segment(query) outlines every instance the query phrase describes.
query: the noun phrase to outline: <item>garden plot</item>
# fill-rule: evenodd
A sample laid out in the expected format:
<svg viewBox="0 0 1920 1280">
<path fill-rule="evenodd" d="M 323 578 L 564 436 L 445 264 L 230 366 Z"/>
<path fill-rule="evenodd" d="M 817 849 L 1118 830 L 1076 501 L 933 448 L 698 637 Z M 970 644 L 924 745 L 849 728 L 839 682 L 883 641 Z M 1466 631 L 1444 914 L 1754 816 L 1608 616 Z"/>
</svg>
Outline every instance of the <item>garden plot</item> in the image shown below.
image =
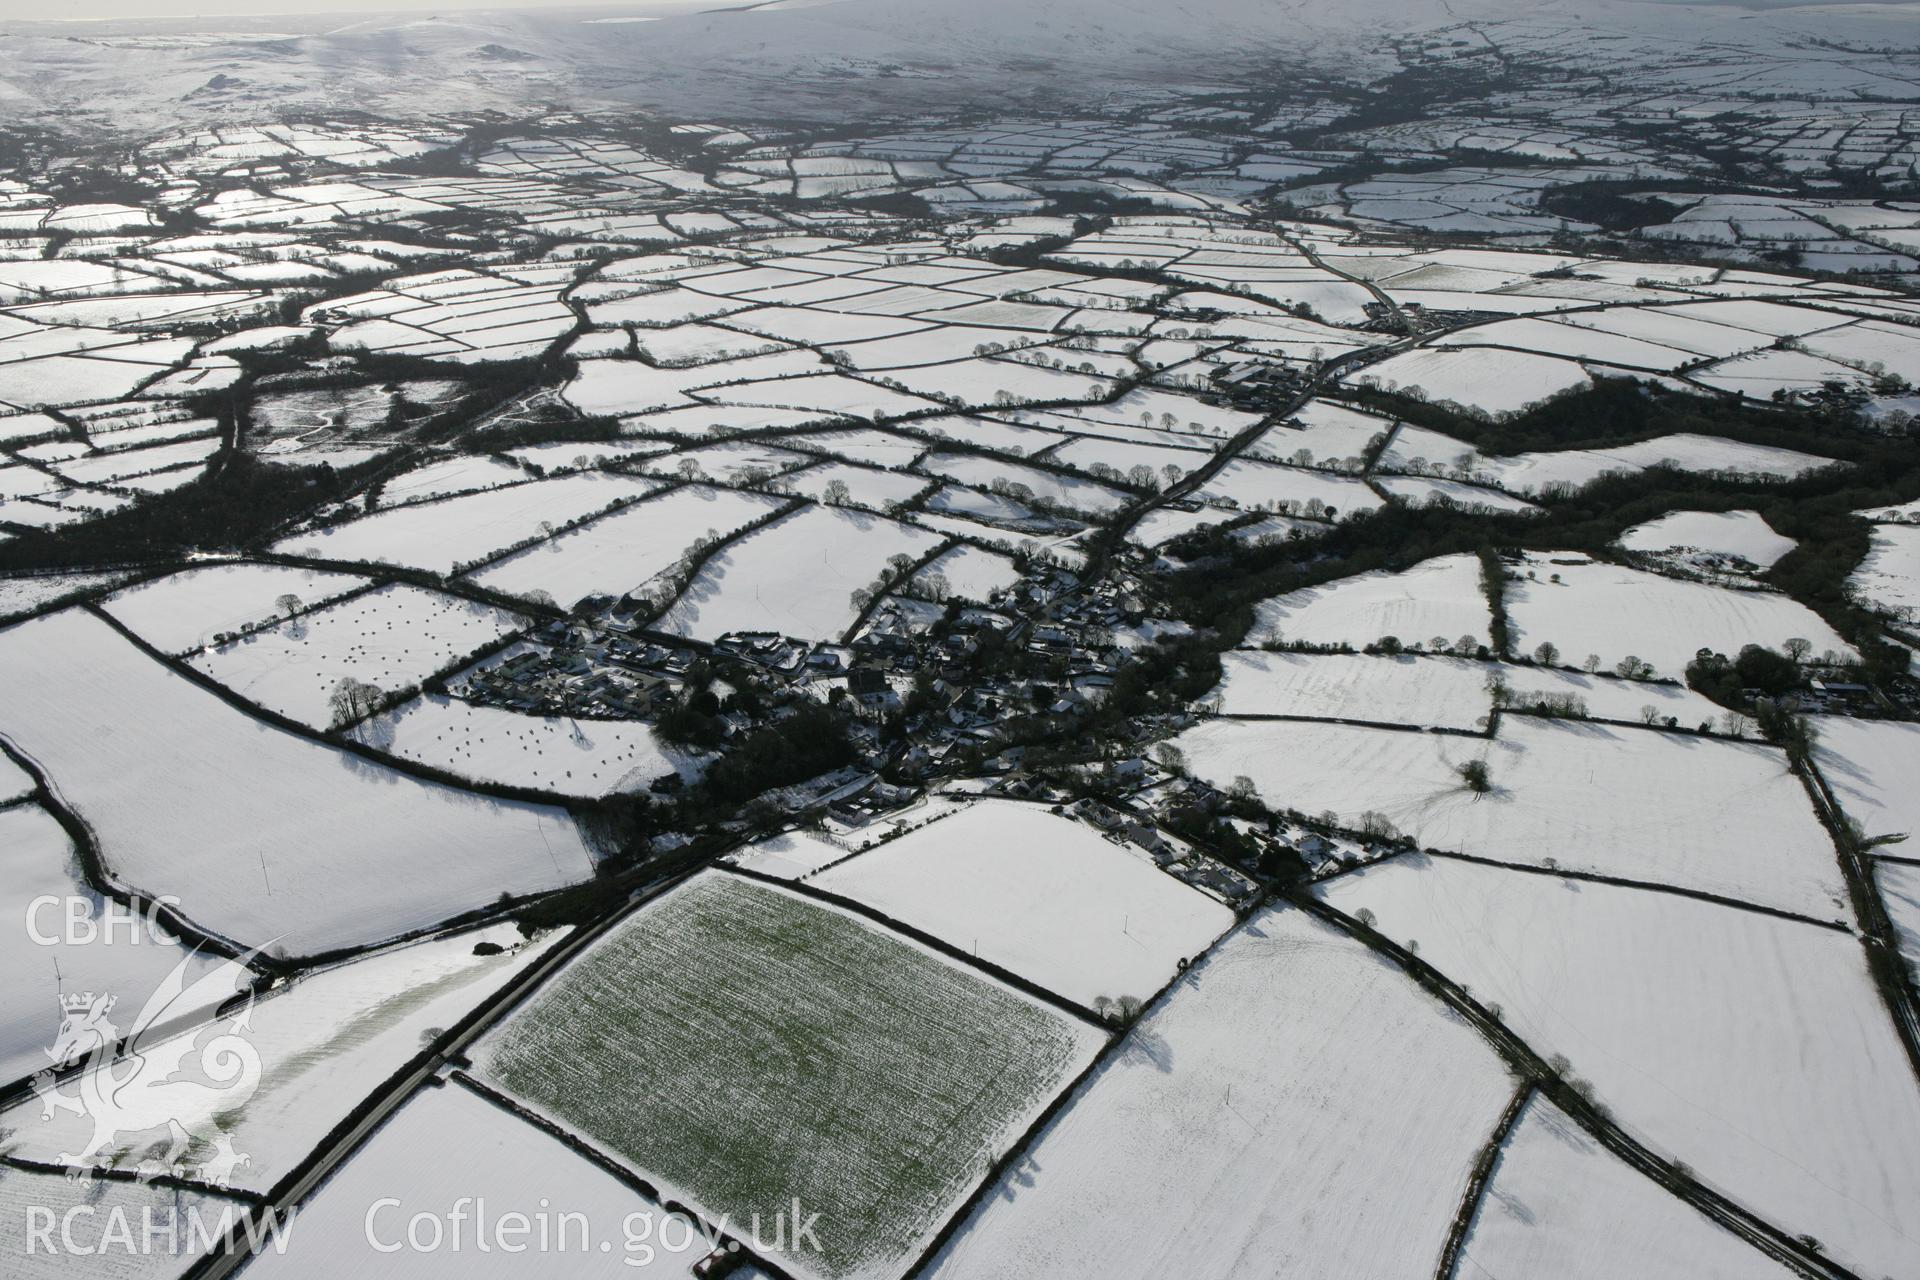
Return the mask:
<svg viewBox="0 0 1920 1280">
<path fill-rule="evenodd" d="M 290 1172 L 366 1097 L 421 1052 L 433 1035 L 452 1026 L 540 954 L 558 935 L 526 943 L 513 925 L 498 925 L 387 951 L 304 975 L 252 1004 L 247 1035 L 261 1063 L 257 1089 L 247 1098 L 239 1090 L 209 1091 L 181 1104 L 174 1116 L 189 1131 L 209 1138 L 216 1123 L 250 1161 L 232 1172 L 235 1186 L 265 1194 Z M 13 1131 L 19 1154 L 57 1164 L 59 1153 L 84 1149 L 93 1118 L 62 1111 L 43 1121 L 38 1099 L 28 1099 L 0 1117 Z M 184 1060 L 188 1072 L 199 1058 L 192 1045 L 205 1028 L 197 1027 L 157 1043 L 145 1040 L 140 1047 L 159 1062 Z M 475 954 L 481 942 L 500 948 L 498 954 Z"/>
<path fill-rule="evenodd" d="M 1881 524 L 1871 530 L 1871 549 L 1847 581 L 1850 591 L 1876 609 L 1908 621 L 1920 615 L 1920 526 Z"/>
<path fill-rule="evenodd" d="M 216 635 L 237 633 L 319 605 L 369 584 L 367 579 L 353 575 L 279 565 L 242 562 L 194 568 L 132 586 L 102 600 L 102 609 L 158 650 L 175 656 L 211 645 Z"/>
<path fill-rule="evenodd" d="M 661 482 L 611 473 L 588 472 L 395 509 L 286 537 L 272 547 L 280 553 L 353 563 L 388 563 L 448 574 L 478 565 L 517 545 L 550 534 L 552 530 L 654 492 Z"/>
<path fill-rule="evenodd" d="M 889 571 L 889 558 L 902 554 L 916 561 L 944 541 L 938 534 L 881 517 L 811 505 L 763 527 L 712 556 L 657 625 L 664 632 L 708 641 L 733 632 L 772 632 L 803 640 L 837 640 L 861 611 L 852 594 L 869 588 Z"/>
<path fill-rule="evenodd" d="M 1425 846 L 1530 867 L 1557 867 L 1706 892 L 1829 921 L 1846 918 L 1845 893 L 1829 839 L 1780 751 L 1764 746 L 1573 722 L 1508 716 L 1494 741 L 1309 722 L 1214 721 L 1177 738 L 1195 774 L 1222 788 L 1244 775 L 1270 804 L 1310 814 L 1332 814 L 1341 826 L 1362 830 L 1373 813 Z M 1492 789 L 1480 795 L 1466 786 L 1459 770 L 1472 759 L 1486 761 Z"/>
<path fill-rule="evenodd" d="M 1364 947 L 1299 911 L 1263 911 L 1195 967 L 1093 1074 L 936 1257 L 928 1274 L 940 1280 L 1098 1275 L 1116 1280 L 1168 1276 L 1411 1276 L 1432 1274 L 1473 1163 L 1514 1089 L 1501 1061 L 1472 1030 Z"/>
<path fill-rule="evenodd" d="M 1287 513 L 1299 513 L 1331 519 L 1379 508 L 1383 501 L 1362 481 L 1354 477 L 1237 458 L 1230 461 L 1193 495 L 1198 501 L 1230 504 L 1244 510 L 1275 510 Z"/>
<path fill-rule="evenodd" d="M 1021 574 L 1009 557 L 977 547 L 963 544 L 943 553 L 915 575 L 909 586 L 909 593 L 937 600 L 956 598 L 985 604 L 998 592 L 1010 589 L 1020 581 Z"/>
<path fill-rule="evenodd" d="M 132 932 L 123 923 L 107 934 L 109 901 L 85 880 L 76 849 L 60 824 L 37 804 L 20 804 L 0 810 L 0 953 L 11 979 L 0 996 L 0 1085 L 12 1084 L 50 1066 L 46 1048 L 54 1043 L 63 1016 L 57 996 L 90 991 L 116 995 L 125 1023 L 177 966 L 185 964 L 184 977 L 190 983 L 213 972 L 221 958 L 151 937 L 143 920 Z M 89 941 L 68 934 L 65 917 L 67 902 L 84 899 L 97 932 Z M 202 1011 L 240 988 L 252 975 L 236 968 L 228 971 L 238 980 L 203 994 L 194 1011 Z M 113 904 L 116 914 L 128 910 Z"/>
<path fill-rule="evenodd" d="M 470 576 L 475 585 L 523 598 L 537 598 L 541 593 L 565 607 L 593 594 L 624 595 L 667 572 L 700 538 L 725 537 L 782 506 L 781 498 L 690 483 L 593 520 L 501 559 Z"/>
<path fill-rule="evenodd" d="M 1319 644 L 1368 645 L 1390 634 L 1406 642 L 1423 642 L 1429 637 L 1472 637 L 1476 645 L 1488 643 L 1489 611 L 1482 589 L 1480 561 L 1470 553 L 1428 559 L 1402 572 L 1375 571 L 1287 594 L 1258 604 L 1253 636 Z"/>
<path fill-rule="evenodd" d="M 192 655 L 189 665 L 256 705 L 320 730 L 357 719 L 366 707 L 338 705 L 334 694 L 344 680 L 374 686 L 373 699 L 399 694 L 528 625 L 528 619 L 492 606 L 406 584 L 390 584 Z"/>
<path fill-rule="evenodd" d="M 1317 718 L 1447 728 L 1473 732 L 1482 728 L 1493 706 L 1486 682 L 1497 666 L 1445 657 L 1343 655 L 1239 650 L 1222 654 L 1223 681 L 1216 691 L 1222 714 Z"/>
<path fill-rule="evenodd" d="M 856 918 L 779 889 L 710 871 L 638 910 L 483 1039 L 474 1052 L 480 1076 L 635 1167 L 669 1197 L 740 1223 L 788 1207 L 794 1197 L 821 1215 L 820 1250 L 782 1256 L 785 1269 L 806 1277 L 872 1277 L 899 1274 L 997 1156 L 1102 1045 L 1100 1032 Z"/>
<path fill-rule="evenodd" d="M 561 887 L 591 875 L 592 857 L 570 818 L 558 808 L 498 801 L 414 779 L 256 721 L 142 654 L 103 621 L 69 610 L 0 631 L 0 666 L 37 675 L 0 687 L 0 734 L 44 769 L 57 793 L 94 831 L 104 863 L 119 881 L 152 894 L 175 893 L 186 916 L 205 928 L 251 946 L 279 940 L 291 957 L 381 941 L 514 895 Z"/>
<path fill-rule="evenodd" d="M 1017 802 L 981 801 L 811 877 L 811 884 L 866 905 L 1091 1009 L 1101 997 L 1149 999 L 1174 977 L 1180 960 L 1196 958 L 1233 924 L 1232 910 L 1158 870 L 1153 864 L 1074 820 Z"/>
<path fill-rule="evenodd" d="M 1527 1105 L 1499 1155 L 1462 1248 L 1459 1274 L 1466 1277 L 1550 1276 L 1565 1280 L 1745 1280 L 1795 1275 L 1618 1158 L 1550 1102 L 1537 1095 Z"/>
<path fill-rule="evenodd" d="M 1007 496 L 1021 502 L 1037 502 L 1095 516 L 1106 515 L 1127 504 L 1130 499 L 1126 493 L 1094 481 L 975 454 L 935 453 L 928 454 L 917 466 L 922 471 Z"/>
<path fill-rule="evenodd" d="M 425 695 L 357 726 L 354 739 L 385 754 L 420 763 L 477 784 L 528 788 L 567 798 L 596 799 L 612 794 L 644 791 L 648 784 L 665 775 L 696 775 L 699 767 L 684 753 L 662 746 L 647 723 L 531 715 L 437 695 Z"/>
<path fill-rule="evenodd" d="M 1512 414 L 1560 393 L 1591 386 L 1591 377 L 1579 363 L 1559 357 L 1493 348 L 1450 349 L 1429 347 L 1402 352 L 1351 376 L 1353 383 L 1382 389 L 1419 388 L 1431 403 L 1456 404 L 1467 410 L 1494 417 Z"/>
<path fill-rule="evenodd" d="M 1700 1179 L 1789 1233 L 1813 1235 L 1827 1256 L 1863 1275 L 1910 1275 L 1920 1264 L 1909 1208 L 1920 1198 L 1920 1093 L 1855 936 L 1657 891 L 1578 882 L 1439 860 L 1423 867 L 1397 860 L 1324 883 L 1315 891 L 1348 915 L 1370 910 L 1377 929 L 1402 944 L 1418 941 L 1420 958 L 1502 1010 L 1503 1021 L 1543 1056 L 1564 1055 L 1620 1125 L 1662 1154 L 1687 1163 Z"/>
<path fill-rule="evenodd" d="M 1859 720 L 1835 716 L 1820 716 L 1813 721 L 1819 739 L 1815 758 L 1818 769 L 1845 813 L 1860 824 L 1869 838 L 1900 834 L 1920 833 L 1920 792 L 1912 783 L 1920 774 L 1920 725 L 1900 721 Z M 1905 848 L 1895 848 L 1892 852 L 1905 854 Z"/>
<path fill-rule="evenodd" d="M 1624 531 L 1616 542 L 1624 549 L 1656 557 L 1678 556 L 1690 560 L 1696 557 L 1735 557 L 1759 568 L 1769 568 L 1797 544 L 1775 532 L 1756 511 L 1739 510 L 1726 512 L 1677 511 Z"/>
<path fill-rule="evenodd" d="M 1531 651 L 1545 641 L 1557 646 L 1564 661 L 1577 661 L 1591 652 L 1608 668 L 1632 655 L 1650 664 L 1658 675 L 1680 679 L 1700 648 L 1707 648 L 1733 658 L 1748 643 L 1779 649 L 1792 637 L 1810 641 L 1814 656 L 1831 650 L 1850 659 L 1858 656 L 1819 616 L 1789 597 L 1769 592 L 1736 590 L 1674 579 L 1591 559 L 1580 553 L 1529 553 L 1517 575 L 1510 567 L 1504 597 L 1516 651 Z"/>
<path fill-rule="evenodd" d="M 248 1273 L 269 1280 L 330 1280 L 343 1275 L 400 1280 L 570 1280 L 629 1276 L 649 1280 L 690 1280 L 713 1244 L 694 1223 L 665 1209 L 536 1126 L 458 1083 L 419 1091 L 303 1206 L 286 1251 L 263 1250 Z M 416 1211 L 439 1215 L 476 1201 L 485 1205 L 486 1221 L 449 1226 L 439 1249 L 406 1246 L 408 1221 Z M 620 1232 L 630 1225 L 637 1235 L 643 1221 L 651 1231 L 643 1243 L 627 1244 Z M 514 1236 L 512 1214 L 537 1226 L 522 1239 Z"/>
</svg>

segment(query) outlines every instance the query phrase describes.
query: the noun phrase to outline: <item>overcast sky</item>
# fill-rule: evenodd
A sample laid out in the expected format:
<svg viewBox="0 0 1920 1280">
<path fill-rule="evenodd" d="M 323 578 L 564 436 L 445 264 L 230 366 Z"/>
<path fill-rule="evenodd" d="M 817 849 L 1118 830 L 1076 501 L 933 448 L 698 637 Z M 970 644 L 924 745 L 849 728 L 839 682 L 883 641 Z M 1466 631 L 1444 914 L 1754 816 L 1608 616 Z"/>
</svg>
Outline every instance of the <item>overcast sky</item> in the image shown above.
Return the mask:
<svg viewBox="0 0 1920 1280">
<path fill-rule="evenodd" d="M 599 7 L 636 13 L 672 13 L 708 8 L 730 7 L 748 0 L 0 0 L 0 21 L 41 21 L 66 19 L 161 18 L 177 16 L 264 16 L 288 14 L 427 12 L 458 13 L 484 9 L 571 9 Z"/>
</svg>

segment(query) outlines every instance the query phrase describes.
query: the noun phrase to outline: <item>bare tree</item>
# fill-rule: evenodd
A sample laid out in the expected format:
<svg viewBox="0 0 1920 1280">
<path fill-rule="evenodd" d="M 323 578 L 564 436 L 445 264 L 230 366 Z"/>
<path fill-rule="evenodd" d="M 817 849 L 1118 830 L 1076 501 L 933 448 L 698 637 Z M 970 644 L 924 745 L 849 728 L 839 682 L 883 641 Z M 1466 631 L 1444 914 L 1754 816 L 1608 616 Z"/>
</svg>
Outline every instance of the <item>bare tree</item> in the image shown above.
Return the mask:
<svg viewBox="0 0 1920 1280">
<path fill-rule="evenodd" d="M 330 696 L 330 707 L 333 718 L 333 727 L 340 728 L 363 719 L 378 708 L 385 696 L 383 690 L 378 686 L 347 675 L 337 682 Z"/>
</svg>

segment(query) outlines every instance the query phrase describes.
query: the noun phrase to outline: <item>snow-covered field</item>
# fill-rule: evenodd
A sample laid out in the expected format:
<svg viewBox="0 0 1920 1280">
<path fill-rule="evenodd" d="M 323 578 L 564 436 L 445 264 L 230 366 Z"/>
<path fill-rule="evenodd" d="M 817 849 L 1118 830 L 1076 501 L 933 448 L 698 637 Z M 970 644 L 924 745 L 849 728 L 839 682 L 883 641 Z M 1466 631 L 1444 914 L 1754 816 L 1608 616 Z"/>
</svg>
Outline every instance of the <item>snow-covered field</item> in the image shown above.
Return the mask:
<svg viewBox="0 0 1920 1280">
<path fill-rule="evenodd" d="M 331 698 L 344 678 L 370 684 L 389 695 L 417 687 L 420 682 L 526 626 L 528 619 L 492 606 L 402 583 L 379 588 L 192 656 L 188 664 L 253 703 L 319 730 L 334 726 L 340 718 Z"/>
<path fill-rule="evenodd" d="M 1486 680 L 1497 668 L 1483 663 L 1443 657 L 1342 655 L 1238 650 L 1222 654 L 1221 713 L 1228 715 L 1283 715 L 1449 728 L 1471 731 L 1479 730 L 1493 707 Z"/>
<path fill-rule="evenodd" d="M 556 796 L 592 799 L 620 792 L 643 791 L 650 782 L 667 774 L 695 773 L 698 767 L 683 753 L 664 747 L 645 722 L 531 715 L 437 695 L 423 695 L 356 727 L 354 738 L 377 751 L 437 768 L 473 782 L 544 790 Z"/>
<path fill-rule="evenodd" d="M 494 902 L 502 892 L 531 894 L 589 876 L 593 860 L 571 818 L 558 808 L 498 801 L 416 780 L 254 720 L 146 657 L 99 619 L 70 610 L 0 631 L 0 665 L 37 676 L 0 685 L 0 735 L 47 771 L 57 795 L 91 825 L 113 875 L 150 894 L 175 893 L 186 916 L 207 929 L 252 946 L 278 942 L 294 957 L 383 940 Z"/>
<path fill-rule="evenodd" d="M 0 1182 L 0 1255 L 9 1276 L 22 1280 L 71 1280 L 81 1271 L 97 1280 L 174 1280 L 207 1251 L 206 1238 L 217 1239 L 244 1214 L 239 1201 L 154 1183 L 81 1181 L 56 1173 L 36 1173 L 10 1168 Z M 126 1237 L 136 1242 L 148 1240 L 147 1248 L 104 1248 L 104 1233 L 117 1218 L 137 1234 L 149 1220 L 158 1228 L 150 1240 L 141 1233 Z M 75 1243 L 92 1251 L 84 1264 L 62 1246 L 57 1226 L 63 1221 L 73 1223 Z M 55 1227 L 51 1237 L 33 1237 L 32 1227 L 47 1214 Z M 196 1219 L 203 1225 L 203 1235 L 191 1239 L 185 1226 Z M 177 1221 L 182 1230 L 169 1240 L 166 1225 Z"/>
<path fill-rule="evenodd" d="M 860 1280 L 897 1275 L 981 1178 L 987 1166 L 1105 1042 L 1099 1030 L 847 912 L 731 873 L 708 871 L 641 907 L 482 1039 L 474 1051 L 478 1075 L 639 1170 L 668 1198 L 739 1222 L 802 1202 L 832 1227 L 818 1236 L 820 1248 L 780 1259 L 797 1276 Z"/>
<path fill-rule="evenodd" d="M 1868 838 L 1920 831 L 1920 789 L 1913 784 L 1920 775 L 1920 724 L 1897 721 L 1860 720 L 1836 716 L 1818 716 L 1812 722 L 1817 735 L 1816 766 L 1846 814 L 1862 825 Z"/>
<path fill-rule="evenodd" d="M 712 1243 L 689 1219 L 669 1212 L 534 1125 L 467 1087 L 457 1084 L 422 1090 L 380 1128 L 362 1149 L 304 1205 L 285 1252 L 266 1251 L 248 1270 L 260 1277 L 325 1280 L 349 1273 L 358 1277 L 544 1280 L 628 1276 L 654 1280 L 691 1280 Z M 445 1230 L 438 1249 L 408 1244 L 408 1223 L 416 1212 L 444 1215 L 464 1204 L 473 1216 L 484 1203 L 484 1221 L 466 1221 Z M 523 1238 L 512 1235 L 515 1214 L 533 1226 Z M 413 1238 L 428 1247 L 434 1238 L 422 1229 Z"/>
<path fill-rule="evenodd" d="M 281 553 L 327 560 L 409 566 L 444 574 L 483 561 L 524 541 L 541 537 L 547 530 L 575 522 L 615 504 L 639 498 L 659 487 L 660 482 L 611 473 L 583 472 L 568 476 L 392 509 L 283 539 L 272 548 Z"/>
<path fill-rule="evenodd" d="M 1910 863 L 1879 859 L 1874 864 L 1875 882 L 1895 930 L 1900 951 L 1916 978 L 1920 978 L 1920 867 Z"/>
<path fill-rule="evenodd" d="M 244 562 L 195 568 L 133 586 L 104 599 L 102 609 L 161 652 L 177 655 L 211 644 L 216 634 L 237 632 L 284 616 L 283 598 L 294 597 L 293 609 L 309 609 L 366 584 L 367 580 L 354 575 L 277 565 Z"/>
<path fill-rule="evenodd" d="M 632 505 L 506 557 L 471 576 L 476 585 L 522 597 L 541 590 L 564 608 L 593 593 L 621 595 L 636 588 L 677 562 L 695 540 L 709 535 L 723 537 L 778 508 L 780 499 L 696 483 Z"/>
<path fill-rule="evenodd" d="M 1763 746 L 1569 721 L 1506 717 L 1494 741 L 1307 722 L 1214 721 L 1176 738 L 1195 774 L 1221 787 L 1244 774 L 1268 803 L 1313 815 L 1332 810 L 1344 825 L 1359 829 L 1367 812 L 1376 812 L 1425 846 L 1534 867 L 1560 867 L 1711 892 L 1828 920 L 1846 918 L 1845 892 L 1828 838 L 1780 752 Z M 1478 795 L 1465 786 L 1458 768 L 1474 758 L 1487 761 L 1492 790 Z"/>
<path fill-rule="evenodd" d="M 103 590 L 127 579 L 128 573 L 104 572 L 34 575 L 0 578 L 0 621 L 10 620 L 52 605 L 66 598 L 92 591 Z"/>
<path fill-rule="evenodd" d="M 1563 661 L 1578 663 L 1591 652 L 1609 669 L 1630 655 L 1642 659 L 1663 677 L 1680 678 L 1701 647 L 1733 657 L 1748 643 L 1779 650 L 1790 637 L 1807 639 L 1816 657 L 1830 650 L 1852 658 L 1855 652 L 1818 615 L 1784 594 L 1736 590 L 1684 581 L 1595 560 L 1576 552 L 1534 552 L 1517 569 L 1510 565 L 1505 597 L 1515 650 L 1529 653 L 1544 641 L 1556 645 Z"/>
<path fill-rule="evenodd" d="M 996 592 L 1012 588 L 1020 579 L 1019 572 L 1009 557 L 974 546 L 963 544 L 943 553 L 915 575 L 912 585 L 916 593 L 937 595 L 943 586 L 948 596 L 983 603 L 987 602 Z"/>
<path fill-rule="evenodd" d="M 820 832 L 799 828 L 757 842 L 727 856 L 725 861 L 752 871 L 789 880 L 801 879 L 828 865 L 850 856 L 854 850 L 846 843 Z"/>
<path fill-rule="evenodd" d="M 932 453 L 920 462 L 919 470 L 984 489 L 999 481 L 1011 487 L 1011 495 L 1022 500 L 1036 499 L 1070 510 L 1098 516 L 1110 513 L 1129 501 L 1124 492 L 1094 481 L 972 454 Z"/>
<path fill-rule="evenodd" d="M 1773 531 L 1759 514 L 1748 509 L 1718 513 L 1680 510 L 1626 530 L 1617 541 L 1625 549 L 1652 555 L 1695 553 L 1738 557 L 1760 568 L 1769 568 L 1797 544 Z"/>
<path fill-rule="evenodd" d="M 1410 350 L 1369 367 L 1353 378 L 1355 382 L 1384 389 L 1419 388 L 1431 402 L 1458 404 L 1467 409 L 1495 417 L 1519 411 L 1559 393 L 1589 386 L 1592 379 L 1578 362 L 1554 356 L 1494 348 L 1429 348 Z"/>
<path fill-rule="evenodd" d="M 1622 1126 L 1664 1154 L 1688 1163 L 1698 1177 L 1785 1230 L 1815 1236 L 1826 1254 L 1864 1275 L 1904 1275 L 1920 1267 L 1920 1240 L 1911 1231 L 1911 1206 L 1920 1200 L 1920 1091 L 1853 935 L 1650 890 L 1577 882 L 1441 860 L 1420 867 L 1399 859 L 1321 884 L 1316 892 L 1348 915 L 1369 909 L 1382 932 L 1404 944 L 1417 941 L 1421 958 L 1503 1010 L 1503 1020 L 1544 1056 L 1563 1054 Z"/>
<path fill-rule="evenodd" d="M 878 516 L 811 505 L 759 529 L 713 555 L 657 626 L 662 631 L 708 641 L 731 632 L 772 632 L 807 640 L 835 640 L 853 621 L 859 610 L 850 597 L 855 590 L 869 588 L 888 568 L 889 557 L 902 553 L 916 560 L 940 544 L 940 535 Z"/>
<path fill-rule="evenodd" d="M 186 962 L 189 983 L 214 969 L 217 957 L 202 953 L 189 960 L 187 948 L 155 939 L 142 923 L 134 930 L 125 926 L 126 909 L 113 906 L 84 880 L 73 844 L 56 820 L 36 804 L 22 804 L 0 810 L 0 934 L 0 953 L 11 980 L 0 994 L 0 1085 L 22 1079 L 49 1066 L 45 1049 L 53 1043 L 63 1015 L 57 996 L 88 991 L 114 994 L 125 1011 L 136 1010 L 177 965 Z M 89 936 L 67 928 L 66 907 L 75 901 L 84 903 L 96 932 Z M 230 995 L 235 988 L 229 984 L 218 996 Z"/>
<path fill-rule="evenodd" d="M 1578 488 L 1609 472 L 1635 472 L 1662 465 L 1693 473 L 1727 472 L 1737 475 L 1791 478 L 1835 464 L 1832 459 L 1803 452 L 1693 434 L 1675 434 L 1637 443 L 1602 449 L 1581 449 L 1527 453 L 1504 457 L 1477 456 L 1470 467 L 1474 477 L 1517 493 L 1537 494 L 1552 486 Z"/>
<path fill-rule="evenodd" d="M 1569 1280 L 1749 1280 L 1794 1275 L 1623 1162 L 1550 1102 L 1537 1095 L 1527 1105 L 1498 1158 L 1461 1251 L 1458 1275 L 1479 1280 L 1532 1276 Z"/>
<path fill-rule="evenodd" d="M 421 1052 L 432 1035 L 451 1026 L 559 938 L 557 934 L 525 943 L 512 925 L 499 925 L 388 951 L 309 974 L 253 1003 L 246 1036 L 260 1060 L 259 1085 L 250 1097 L 237 1097 L 238 1089 L 200 1093 L 173 1116 L 191 1131 L 207 1134 L 216 1126 L 228 1134 L 236 1151 L 251 1158 L 233 1173 L 234 1186 L 265 1193 L 290 1172 L 361 1099 Z M 55 1163 L 60 1153 L 83 1149 L 93 1119 L 58 1110 L 51 1120 L 41 1120 L 39 1100 L 28 1099 L 0 1117 L 13 1130 L 20 1154 Z M 151 1059 L 167 1062 L 184 1053 L 184 1070 L 193 1071 L 199 1053 L 191 1047 L 203 1031 L 198 1027 L 158 1043 L 142 1042 Z M 498 954 L 475 954 L 480 942 L 502 948 Z"/>
<path fill-rule="evenodd" d="M 1081 1087 L 939 1254 L 927 1274 L 940 1280 L 1096 1275 L 1109 1278 L 1431 1276 L 1475 1157 L 1511 1096 L 1514 1083 L 1487 1044 L 1402 975 L 1350 939 L 1296 911 L 1271 909 L 1258 914 L 1188 974 Z"/>
<path fill-rule="evenodd" d="M 1880 524 L 1873 527 L 1871 548 L 1848 582 L 1849 589 L 1873 607 L 1909 621 L 1920 615 L 1920 526 Z"/>
<path fill-rule="evenodd" d="M 820 888 L 854 899 L 1089 1008 L 1099 996 L 1148 998 L 1173 977 L 1178 960 L 1197 956 L 1234 922 L 1231 910 L 1159 870 L 1138 853 L 1111 842 L 1086 825 L 1024 803 L 984 800 L 831 868 L 810 880 Z"/>
<path fill-rule="evenodd" d="M 1460 554 L 1434 558 L 1399 573 L 1377 571 L 1290 593 L 1257 605 L 1253 637 L 1361 647 L 1391 634 L 1405 643 L 1425 643 L 1432 637 L 1446 637 L 1451 644 L 1461 636 L 1471 636 L 1476 644 L 1487 643 L 1490 615 L 1480 582 L 1481 566 L 1475 555 Z"/>
<path fill-rule="evenodd" d="M 1649 707 L 1659 722 L 1672 717 L 1681 729 L 1694 729 L 1705 724 L 1717 732 L 1725 732 L 1727 710 L 1680 683 L 1626 679 L 1610 674 L 1523 665 L 1502 665 L 1499 672 L 1513 694 L 1513 703 L 1523 707 L 1539 697 L 1576 698 L 1589 718 L 1643 724 Z"/>
<path fill-rule="evenodd" d="M 1201 501 L 1223 501 L 1245 510 L 1273 509 L 1326 515 L 1333 519 L 1379 508 L 1383 501 L 1357 477 L 1237 458 L 1227 464 L 1194 495 Z"/>
</svg>

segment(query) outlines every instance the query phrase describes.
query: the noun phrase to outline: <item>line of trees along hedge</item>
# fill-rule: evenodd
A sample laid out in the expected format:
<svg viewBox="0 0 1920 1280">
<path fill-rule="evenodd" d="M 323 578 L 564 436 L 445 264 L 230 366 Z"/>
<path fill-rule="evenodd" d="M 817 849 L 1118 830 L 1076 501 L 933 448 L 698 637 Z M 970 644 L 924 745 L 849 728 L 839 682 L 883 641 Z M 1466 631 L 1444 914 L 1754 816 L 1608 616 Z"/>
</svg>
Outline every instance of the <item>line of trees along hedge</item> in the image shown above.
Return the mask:
<svg viewBox="0 0 1920 1280">
<path fill-rule="evenodd" d="M 297 514 L 338 500 L 353 490 L 358 469 L 337 470 L 329 465 L 298 467 L 267 463 L 243 452 L 228 451 L 196 481 L 168 493 L 153 495 L 96 519 L 55 530 L 26 533 L 0 546 L 0 569 L 82 566 L 100 562 L 175 559 L 184 550 L 241 548 L 251 544 Z"/>
</svg>

